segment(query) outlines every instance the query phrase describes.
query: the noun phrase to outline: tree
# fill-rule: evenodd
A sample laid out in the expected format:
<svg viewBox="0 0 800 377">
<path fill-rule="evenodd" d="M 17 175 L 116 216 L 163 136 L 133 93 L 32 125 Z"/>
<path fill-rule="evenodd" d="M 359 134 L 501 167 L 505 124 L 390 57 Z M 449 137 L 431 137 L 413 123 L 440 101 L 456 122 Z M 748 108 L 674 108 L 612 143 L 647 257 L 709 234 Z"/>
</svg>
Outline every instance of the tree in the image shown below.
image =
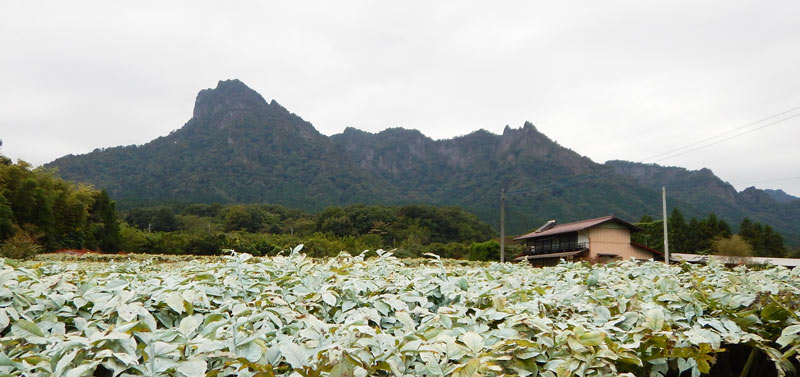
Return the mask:
<svg viewBox="0 0 800 377">
<path fill-rule="evenodd" d="M 150 221 L 149 228 L 151 231 L 164 232 L 170 232 L 178 230 L 178 223 L 176 218 L 173 213 L 169 209 L 165 207 L 161 207 L 156 210 L 152 215 Z"/>
<path fill-rule="evenodd" d="M 478 261 L 495 261 L 499 260 L 500 256 L 500 246 L 498 242 L 493 240 L 480 243 L 474 243 L 470 245 L 469 250 L 468 256 L 469 260 Z"/>
<path fill-rule="evenodd" d="M 741 221 L 739 234 L 752 245 L 756 256 L 773 257 L 780 257 L 785 256 L 787 252 L 783 242 L 782 236 L 773 230 L 771 226 L 752 221 L 748 217 Z"/>
<path fill-rule="evenodd" d="M 317 231 L 324 233 L 332 234 L 340 237 L 350 235 L 356 235 L 356 230 L 344 208 L 338 207 L 328 207 L 321 212 L 317 217 L 316 222 L 316 227 Z"/>
<path fill-rule="evenodd" d="M 108 252 L 114 252 L 119 250 L 120 242 L 120 232 L 115 209 L 115 204 L 110 198 L 104 189 L 94 194 L 94 202 L 90 211 L 90 216 L 93 223 L 93 236 L 100 250 Z"/>
<path fill-rule="evenodd" d="M 5 240 L 13 234 L 14 219 L 10 204 L 1 191 L 0 194 L 0 242 Z"/>
<path fill-rule="evenodd" d="M 692 248 L 688 241 L 688 228 L 683 216 L 677 207 L 673 209 L 673 210 L 668 220 L 668 229 L 670 248 L 676 252 L 686 251 Z"/>
<path fill-rule="evenodd" d="M 229 207 L 222 211 L 223 215 L 223 224 L 225 231 L 245 230 L 249 231 L 253 231 L 255 227 L 255 223 L 252 215 L 243 205 L 238 205 Z"/>
<path fill-rule="evenodd" d="M 718 218 L 714 213 L 710 213 L 707 218 L 698 222 L 697 229 L 694 231 L 698 232 L 696 235 L 697 243 L 695 246 L 695 250 L 701 252 L 706 252 L 711 250 L 711 242 L 717 238 L 726 238 L 731 236 L 730 226 L 724 221 Z"/>
<path fill-rule="evenodd" d="M 108 250 L 115 250 L 115 244 L 118 234 L 114 204 L 107 195 L 88 186 L 75 184 L 56 177 L 54 171 L 40 168 L 32 170 L 30 165 L 21 160 L 16 165 L 0 158 L 0 240 L 6 239 L 21 229 L 45 251 L 55 250 L 61 248 L 101 248 Z"/>
</svg>

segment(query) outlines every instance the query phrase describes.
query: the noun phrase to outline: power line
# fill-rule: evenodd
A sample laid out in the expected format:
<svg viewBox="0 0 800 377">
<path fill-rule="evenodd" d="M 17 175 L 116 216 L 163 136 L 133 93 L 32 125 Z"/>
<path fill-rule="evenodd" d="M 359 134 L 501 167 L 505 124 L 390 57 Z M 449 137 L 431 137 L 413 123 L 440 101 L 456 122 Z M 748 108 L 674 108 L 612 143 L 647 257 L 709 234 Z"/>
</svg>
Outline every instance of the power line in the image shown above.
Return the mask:
<svg viewBox="0 0 800 377">
<path fill-rule="evenodd" d="M 793 108 L 777 113 L 748 124 L 681 147 L 640 160 L 639 163 L 645 163 L 646 160 L 665 155 L 691 147 L 702 143 L 746 128 L 794 111 L 800 109 L 800 105 Z M 578 182 L 568 182 L 574 180 L 587 180 L 600 177 L 606 175 L 595 173 L 588 174 L 584 173 L 571 176 L 528 190 L 514 190 L 505 192 L 506 195 L 513 194 L 522 194 L 540 192 L 558 186 L 566 186 Z M 800 116 L 800 113 L 798 113 L 744 132 L 695 148 L 654 161 L 652 162 L 658 162 L 685 154 L 717 144 L 775 125 L 796 117 Z"/>
<path fill-rule="evenodd" d="M 697 150 L 706 148 L 710 146 L 714 145 L 748 134 L 762 129 L 768 127 L 778 124 L 793 118 L 800 116 L 800 113 L 793 115 L 779 120 L 735 135 L 692 149 L 676 154 L 663 158 L 653 161 L 654 162 L 658 162 L 662 161 L 683 155 Z"/>
<path fill-rule="evenodd" d="M 582 180 L 588 180 L 600 177 L 604 175 L 596 173 L 588 174 L 584 173 L 575 175 L 528 190 L 514 191 L 503 191 L 501 195 L 502 198 L 510 194 L 521 194 L 541 192 L 559 186 L 568 186 L 579 182 Z M 794 111 L 800 109 L 800 106 L 769 116 L 745 125 L 690 144 L 637 161 L 642 164 L 647 160 L 666 155 L 692 147 L 720 137 L 726 135 L 736 132 L 774 118 Z M 669 159 L 730 140 L 786 121 L 796 117 L 800 116 L 800 113 L 798 113 L 750 130 L 691 149 L 653 161 L 658 162 Z M 800 178 L 800 176 L 786 179 L 793 179 Z M 576 182 L 569 183 L 575 179 Z M 503 254 L 501 249 L 501 255 Z"/>
<path fill-rule="evenodd" d="M 678 151 L 691 147 L 716 138 L 737 131 L 760 123 L 765 121 L 791 112 L 800 109 L 800 106 L 775 114 L 769 116 L 759 120 L 734 129 L 730 130 L 724 132 L 698 141 L 693 143 L 658 154 L 645 158 L 640 162 L 642 162 Z"/>
</svg>

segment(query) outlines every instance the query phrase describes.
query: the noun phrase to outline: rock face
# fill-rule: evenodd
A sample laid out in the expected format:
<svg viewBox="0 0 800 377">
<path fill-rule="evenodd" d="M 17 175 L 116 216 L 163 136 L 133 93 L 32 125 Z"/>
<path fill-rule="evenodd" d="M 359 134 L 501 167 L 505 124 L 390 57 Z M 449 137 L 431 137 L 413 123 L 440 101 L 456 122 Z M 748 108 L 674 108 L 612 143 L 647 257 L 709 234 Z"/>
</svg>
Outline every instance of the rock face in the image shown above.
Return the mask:
<svg viewBox="0 0 800 377">
<path fill-rule="evenodd" d="M 353 203 L 394 204 L 417 202 L 465 207 L 490 223 L 496 224 L 500 189 L 507 189 L 507 223 L 510 234 L 527 231 L 554 217 L 565 221 L 614 214 L 633 221 L 645 214 L 658 215 L 661 185 L 669 185 L 673 204 L 690 216 L 704 216 L 712 210 L 734 225 L 746 216 L 769 223 L 792 239 L 800 239 L 800 202 L 777 203 L 771 194 L 738 192 L 707 169 L 697 171 L 616 161 L 600 165 L 554 142 L 527 122 L 519 128 L 506 127 L 501 136 L 482 130 L 448 140 L 432 140 L 415 129 L 391 128 L 375 134 L 351 128 L 330 137 L 321 134 L 309 123 L 274 101 L 270 102 L 238 80 L 227 80 L 198 94 L 192 118 L 180 129 L 143 145 L 116 147 L 79 156 L 67 155 L 50 163 L 64 178 L 92 183 L 107 190 L 122 207 L 167 202 L 271 202 L 308 210 L 319 210 L 327 206 Z"/>
</svg>

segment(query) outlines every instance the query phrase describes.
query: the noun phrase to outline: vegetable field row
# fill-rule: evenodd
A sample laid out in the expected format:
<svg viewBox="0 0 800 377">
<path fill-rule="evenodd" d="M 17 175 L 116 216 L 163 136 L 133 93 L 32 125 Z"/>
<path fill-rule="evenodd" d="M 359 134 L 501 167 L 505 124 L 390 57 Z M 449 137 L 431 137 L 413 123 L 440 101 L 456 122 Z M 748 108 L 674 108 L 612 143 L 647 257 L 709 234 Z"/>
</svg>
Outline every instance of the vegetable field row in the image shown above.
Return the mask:
<svg viewBox="0 0 800 377">
<path fill-rule="evenodd" d="M 519 264 L 447 265 L 436 259 L 411 268 L 385 251 L 371 259 L 345 254 L 324 261 L 304 257 L 299 247 L 286 256 L 259 258 L 237 253 L 217 260 L 182 263 L 176 267 L 150 262 L 119 262 L 87 268 L 78 263 L 51 263 L 22 268 L 6 260 L 0 263 L 0 374 L 32 376 L 396 376 L 551 376 L 664 375 L 684 372 L 695 377 L 707 372 L 729 348 L 743 345 L 776 366 L 779 374 L 794 373 L 800 341 L 800 275 L 783 267 L 757 270 L 716 266 L 666 266 L 657 262 L 596 265 L 569 263 L 538 269 Z"/>
</svg>

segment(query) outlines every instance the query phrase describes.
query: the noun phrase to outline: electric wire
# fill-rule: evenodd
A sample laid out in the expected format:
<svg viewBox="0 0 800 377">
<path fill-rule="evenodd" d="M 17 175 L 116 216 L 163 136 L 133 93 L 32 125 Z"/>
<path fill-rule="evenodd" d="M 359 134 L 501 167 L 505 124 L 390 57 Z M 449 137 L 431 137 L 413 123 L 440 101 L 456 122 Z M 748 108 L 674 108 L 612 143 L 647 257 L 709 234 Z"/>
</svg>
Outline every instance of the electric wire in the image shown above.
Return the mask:
<svg viewBox="0 0 800 377">
<path fill-rule="evenodd" d="M 583 181 L 599 178 L 606 175 L 596 173 L 582 174 L 578 174 L 527 190 L 513 190 L 504 192 L 505 195 L 514 194 L 525 194 L 536 193 L 560 186 L 568 186 Z M 734 129 L 726 131 L 716 135 L 666 152 L 651 156 L 642 160 L 637 163 L 644 163 L 649 159 L 662 156 L 691 147 L 746 128 L 794 111 L 800 109 L 800 105 L 793 108 L 768 116 L 759 120 Z M 744 132 L 722 139 L 704 145 L 653 161 L 651 163 L 659 162 L 727 141 L 789 120 L 796 117 L 800 116 L 800 113 L 798 113 Z M 569 182 L 573 180 L 578 180 L 578 182 Z"/>
<path fill-rule="evenodd" d="M 676 154 L 653 161 L 654 162 L 658 162 L 673 158 L 711 146 L 748 134 L 783 122 L 799 116 L 800 116 L 800 113 L 767 124 L 732 136 L 722 139 L 718 140 L 714 142 Z"/>
<path fill-rule="evenodd" d="M 693 143 L 661 153 L 642 159 L 641 162 L 642 162 L 678 151 L 691 147 L 716 138 L 724 135 L 729 134 L 760 123 L 773 118 L 789 113 L 796 110 L 800 109 L 800 106 L 775 114 L 769 116 L 759 120 L 731 130 L 726 131 L 721 133 L 698 141 Z"/>
</svg>

